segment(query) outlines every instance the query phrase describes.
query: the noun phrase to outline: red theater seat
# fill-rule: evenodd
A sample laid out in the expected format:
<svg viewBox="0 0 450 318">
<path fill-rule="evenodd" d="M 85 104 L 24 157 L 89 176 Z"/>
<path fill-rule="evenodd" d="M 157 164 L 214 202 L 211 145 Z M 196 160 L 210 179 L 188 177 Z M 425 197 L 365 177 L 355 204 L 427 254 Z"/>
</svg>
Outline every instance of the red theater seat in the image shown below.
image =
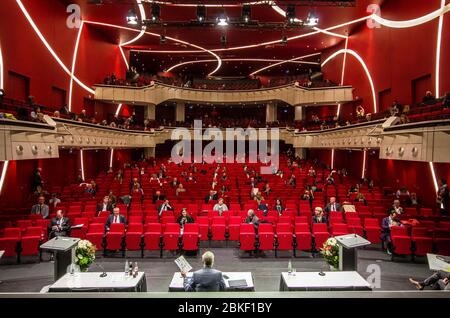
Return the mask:
<svg viewBox="0 0 450 318">
<path fill-rule="evenodd" d="M 239 240 L 239 236 L 240 226 L 242 222 L 240 216 L 232 216 L 229 218 L 228 231 L 228 240 L 231 241 L 235 241 Z"/>
<path fill-rule="evenodd" d="M 155 250 L 161 250 L 161 246 L 162 232 L 161 224 L 157 223 L 149 223 L 145 225 L 144 232 L 144 250 L 154 251 Z"/>
<path fill-rule="evenodd" d="M 126 249 L 129 250 L 142 250 L 142 246 L 143 242 L 142 240 L 143 236 L 143 227 L 142 223 L 130 223 L 128 226 L 125 237 L 125 241 Z"/>
<path fill-rule="evenodd" d="M 18 245 L 21 239 L 22 231 L 20 228 L 5 228 L 3 233 L 3 237 L 1 238 L 0 239 L 0 250 L 4 250 L 4 257 L 12 257 L 17 256 L 18 249 Z"/>
<path fill-rule="evenodd" d="M 200 239 L 201 241 L 205 241 L 209 240 L 209 233 L 210 219 L 206 216 L 201 216 L 197 218 L 196 222 L 198 223 L 199 229 L 199 234 L 201 235 Z"/>
<path fill-rule="evenodd" d="M 450 230 L 445 228 L 436 228 L 434 232 L 434 240 L 436 245 L 437 253 L 441 255 L 445 255 L 450 256 Z"/>
<path fill-rule="evenodd" d="M 381 228 L 379 224 L 380 224 L 378 219 L 374 218 L 368 218 L 364 219 L 364 228 L 366 235 L 367 240 L 369 240 L 372 244 L 376 244 L 381 242 Z"/>
<path fill-rule="evenodd" d="M 180 225 L 176 223 L 167 223 L 164 230 L 163 235 L 163 240 L 162 242 L 163 246 L 163 250 L 175 251 L 179 250 L 180 227 Z"/>
<path fill-rule="evenodd" d="M 432 253 L 433 251 L 433 240 L 429 232 L 426 228 L 424 228 L 412 227 L 411 239 L 414 245 L 414 255 L 419 256 L 424 256 L 428 253 Z"/>
<path fill-rule="evenodd" d="M 398 226 L 392 226 L 391 229 L 391 237 L 392 243 L 393 253 L 397 255 L 410 255 L 411 253 L 411 238 L 408 233 L 408 229 L 406 227 Z"/>
<path fill-rule="evenodd" d="M 308 223 L 299 223 L 295 225 L 295 241 L 296 243 L 295 248 L 296 250 L 305 251 L 311 251 L 312 249 L 312 236 L 310 228 Z"/>
<path fill-rule="evenodd" d="M 266 223 L 261 223 L 258 227 L 258 249 L 262 251 L 269 250 L 274 250 L 275 248 L 275 235 L 272 224 Z"/>
<path fill-rule="evenodd" d="M 121 223 L 112 223 L 109 230 L 106 234 L 105 246 L 105 250 L 125 250 L 124 241 L 125 228 L 125 224 Z"/>
<path fill-rule="evenodd" d="M 276 251 L 278 251 L 293 250 L 293 229 L 291 224 L 282 223 L 278 223 L 276 227 Z"/>
<path fill-rule="evenodd" d="M 21 256 L 33 256 L 40 255 L 40 251 L 39 247 L 42 242 L 43 238 L 43 234 L 42 229 L 41 227 L 28 227 L 22 237 L 21 242 Z"/>
<path fill-rule="evenodd" d="M 217 216 L 218 217 L 213 217 L 211 225 L 211 239 L 214 241 L 224 241 L 226 238 L 226 221 L 225 217 Z"/>
<path fill-rule="evenodd" d="M 253 224 L 241 224 L 240 226 L 239 239 L 239 246 L 240 250 L 247 251 L 254 251 L 255 249 L 256 237 L 255 228 Z"/>
<path fill-rule="evenodd" d="M 312 231 L 314 238 L 314 246 L 316 251 L 319 251 L 323 246 L 323 245 L 330 236 L 330 234 L 328 231 L 327 225 L 323 223 L 315 223 L 317 224 L 313 224 Z"/>
<path fill-rule="evenodd" d="M 191 224 L 185 224 L 184 227 L 182 237 L 182 250 L 187 251 L 197 251 L 199 247 L 199 228 L 198 224 L 194 223 L 189 223 Z"/>
<path fill-rule="evenodd" d="M 91 223 L 88 228 L 88 232 L 86 234 L 86 240 L 90 241 L 95 246 L 97 250 L 101 250 L 103 248 L 104 240 L 104 224 L 102 223 Z"/>
</svg>

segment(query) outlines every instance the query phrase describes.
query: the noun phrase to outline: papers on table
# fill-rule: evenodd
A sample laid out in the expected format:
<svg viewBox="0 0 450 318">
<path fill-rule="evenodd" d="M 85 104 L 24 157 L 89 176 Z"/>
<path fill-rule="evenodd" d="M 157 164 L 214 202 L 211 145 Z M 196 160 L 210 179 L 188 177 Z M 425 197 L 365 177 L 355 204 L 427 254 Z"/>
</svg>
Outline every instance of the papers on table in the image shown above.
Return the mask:
<svg viewBox="0 0 450 318">
<path fill-rule="evenodd" d="M 71 229 L 78 229 L 83 227 L 85 225 L 83 224 L 77 224 L 79 225 L 75 225 L 71 226 Z"/>
<path fill-rule="evenodd" d="M 192 267 L 183 256 L 178 257 L 180 258 L 175 259 L 175 262 L 178 267 L 182 273 L 188 273 L 191 269 L 192 271 Z"/>
<path fill-rule="evenodd" d="M 427 254 L 427 257 L 429 265 L 430 270 L 438 271 L 440 270 L 448 272 L 450 272 L 450 257 L 446 256 L 439 255 L 433 254 Z"/>
<path fill-rule="evenodd" d="M 4 250 L 0 250 L 0 259 L 2 257 L 5 251 Z"/>
</svg>

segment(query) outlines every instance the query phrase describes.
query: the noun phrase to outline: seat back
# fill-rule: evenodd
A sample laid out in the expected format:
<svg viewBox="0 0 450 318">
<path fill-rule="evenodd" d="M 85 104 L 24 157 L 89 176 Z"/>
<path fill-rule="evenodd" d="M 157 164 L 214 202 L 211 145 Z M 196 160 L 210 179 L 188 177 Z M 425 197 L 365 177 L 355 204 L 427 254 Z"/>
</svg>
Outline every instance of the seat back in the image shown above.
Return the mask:
<svg viewBox="0 0 450 318">
<path fill-rule="evenodd" d="M 160 223 L 148 223 L 146 224 L 145 225 L 144 230 L 145 232 L 149 232 L 160 233 L 161 235 L 162 230 L 161 225 Z"/>
<path fill-rule="evenodd" d="M 22 230 L 19 228 L 5 228 L 4 231 L 4 235 L 2 235 L 6 238 L 15 238 L 20 239 L 21 237 Z"/>
<path fill-rule="evenodd" d="M 103 233 L 104 231 L 104 224 L 100 223 L 92 223 L 89 225 L 88 232 L 89 233 Z"/>
<path fill-rule="evenodd" d="M 391 229 L 391 236 L 409 236 L 407 228 L 402 226 L 392 226 Z"/>
<path fill-rule="evenodd" d="M 125 224 L 123 223 L 113 223 L 110 225 L 110 229 L 109 232 L 112 233 L 112 232 L 117 233 L 124 233 L 125 229 Z"/>
<path fill-rule="evenodd" d="M 369 226 L 374 227 L 378 227 L 380 226 L 379 221 L 377 218 L 365 218 L 364 220 L 364 224 L 366 227 Z"/>
<path fill-rule="evenodd" d="M 27 227 L 25 231 L 24 237 L 25 236 L 37 236 L 42 237 L 43 233 L 42 227 Z"/>
<path fill-rule="evenodd" d="M 323 223 L 316 223 L 314 224 L 313 225 L 313 232 L 328 232 L 328 229 L 327 224 Z"/>
<path fill-rule="evenodd" d="M 131 223 L 128 225 L 127 232 L 128 233 L 132 233 L 130 232 L 137 233 L 142 233 L 144 228 L 142 224 L 143 223 Z"/>
<path fill-rule="evenodd" d="M 167 223 L 165 226 L 164 233 L 180 233 L 180 225 L 177 223 Z"/>
<path fill-rule="evenodd" d="M 292 226 L 290 224 L 282 223 L 278 223 L 276 227 L 276 232 L 279 233 L 292 233 Z"/>
<path fill-rule="evenodd" d="M 199 228 L 198 224 L 194 223 L 188 223 L 184 225 L 183 234 L 188 233 L 197 233 L 199 232 Z"/>
<path fill-rule="evenodd" d="M 258 227 L 258 232 L 259 234 L 266 233 L 273 233 L 273 226 L 271 224 L 267 223 L 261 223 Z"/>
</svg>

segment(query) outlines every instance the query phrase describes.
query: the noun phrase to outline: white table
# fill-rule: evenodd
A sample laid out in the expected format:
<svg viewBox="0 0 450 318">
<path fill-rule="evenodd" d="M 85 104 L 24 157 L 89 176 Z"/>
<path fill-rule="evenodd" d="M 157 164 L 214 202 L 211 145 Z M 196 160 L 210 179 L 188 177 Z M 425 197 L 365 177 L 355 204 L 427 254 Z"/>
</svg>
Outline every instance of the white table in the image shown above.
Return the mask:
<svg viewBox="0 0 450 318">
<path fill-rule="evenodd" d="M 146 292 L 146 281 L 144 272 L 139 272 L 136 278 L 125 276 L 125 272 L 108 272 L 106 277 L 100 277 L 101 272 L 80 272 L 82 273 L 66 274 L 49 287 L 49 292 L 109 292 L 121 292 L 119 291 L 128 292 L 132 291 L 141 292 Z"/>
<path fill-rule="evenodd" d="M 254 284 L 252 274 L 251 272 L 224 272 L 222 273 L 224 276 L 228 276 L 228 279 L 224 278 L 226 290 L 231 290 L 254 291 Z M 184 280 L 180 272 L 175 272 L 169 286 L 169 291 L 184 291 Z M 230 288 L 228 280 L 244 280 L 245 278 L 247 285 L 246 287 Z M 188 278 L 192 277 L 193 273 L 191 272 L 187 273 Z"/>
<path fill-rule="evenodd" d="M 324 276 L 319 275 L 319 272 L 302 272 L 290 273 L 284 272 L 281 274 L 280 291 L 301 291 L 320 290 L 324 291 L 331 290 L 371 290 L 370 284 L 359 274 L 354 271 L 333 271 L 329 272 L 324 272 Z"/>
</svg>

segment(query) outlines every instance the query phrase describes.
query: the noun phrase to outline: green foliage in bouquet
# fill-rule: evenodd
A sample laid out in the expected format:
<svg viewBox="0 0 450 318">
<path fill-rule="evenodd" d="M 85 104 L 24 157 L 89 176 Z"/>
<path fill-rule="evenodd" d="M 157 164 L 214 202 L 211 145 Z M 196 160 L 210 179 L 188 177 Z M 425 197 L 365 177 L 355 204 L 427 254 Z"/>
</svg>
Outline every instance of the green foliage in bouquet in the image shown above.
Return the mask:
<svg viewBox="0 0 450 318">
<path fill-rule="evenodd" d="M 75 250 L 75 264 L 77 264 L 82 272 L 86 272 L 95 259 L 95 254 L 96 248 L 90 241 L 86 240 L 80 240 Z"/>
<path fill-rule="evenodd" d="M 321 249 L 320 248 L 321 253 L 329 265 L 330 265 L 337 269 L 339 266 L 339 247 L 335 238 L 331 237 L 326 241 Z"/>
</svg>

